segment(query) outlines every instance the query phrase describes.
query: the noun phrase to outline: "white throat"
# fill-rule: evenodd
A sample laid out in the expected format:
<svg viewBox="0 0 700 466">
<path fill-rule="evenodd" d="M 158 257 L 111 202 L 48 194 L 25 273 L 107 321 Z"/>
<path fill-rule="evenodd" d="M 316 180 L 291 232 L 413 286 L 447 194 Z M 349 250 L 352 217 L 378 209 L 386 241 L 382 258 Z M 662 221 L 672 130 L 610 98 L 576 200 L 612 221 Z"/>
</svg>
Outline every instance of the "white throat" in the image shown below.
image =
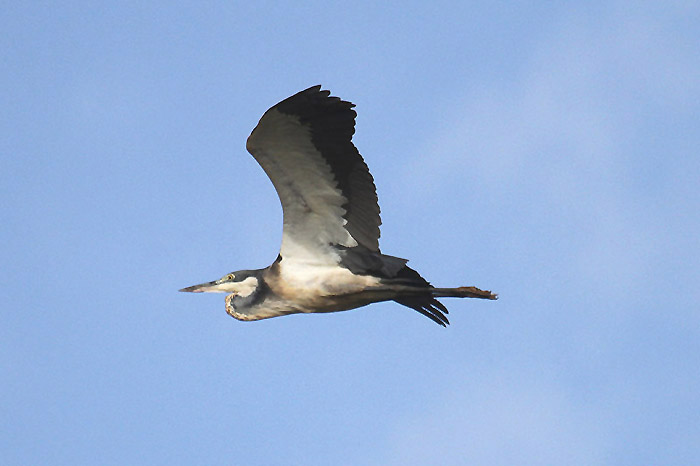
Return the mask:
<svg viewBox="0 0 700 466">
<path fill-rule="evenodd" d="M 256 277 L 249 277 L 239 282 L 226 282 L 221 284 L 216 287 L 218 291 L 232 293 L 236 294 L 238 296 L 245 297 L 249 296 L 254 292 L 258 285 L 258 281 Z"/>
</svg>

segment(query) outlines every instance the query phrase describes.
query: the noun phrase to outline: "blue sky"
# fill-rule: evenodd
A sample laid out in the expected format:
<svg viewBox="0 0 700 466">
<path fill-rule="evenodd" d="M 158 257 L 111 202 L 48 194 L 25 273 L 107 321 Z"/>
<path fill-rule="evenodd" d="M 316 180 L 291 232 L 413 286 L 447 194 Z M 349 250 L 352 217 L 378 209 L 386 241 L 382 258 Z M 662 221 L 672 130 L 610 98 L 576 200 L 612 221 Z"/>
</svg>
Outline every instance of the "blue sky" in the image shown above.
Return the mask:
<svg viewBox="0 0 700 466">
<path fill-rule="evenodd" d="M 405 2 L 392 6 L 360 1 L 344 6 L 315 2 L 69 3 L 13 2 L 1 14 L 0 172 L 3 300 L 0 333 L 0 461 L 4 464 L 305 464 L 309 465 L 538 464 L 697 464 L 700 460 L 700 182 L 700 61 L 698 54 L 700 9 L 695 2 Z M 411 259 L 411 265 L 439 286 L 475 285 L 499 292 L 500 301 L 447 300 L 452 325 L 445 330 L 412 311 L 390 302 L 338 314 L 285 317 L 246 324 L 226 315 L 222 295 L 190 295 L 176 290 L 239 269 L 265 267 L 276 257 L 281 236 L 281 209 L 271 184 L 244 147 L 245 139 L 268 106 L 315 83 L 358 105 L 356 143 L 376 179 L 383 220 L 381 247 L 386 253 Z"/>
</svg>

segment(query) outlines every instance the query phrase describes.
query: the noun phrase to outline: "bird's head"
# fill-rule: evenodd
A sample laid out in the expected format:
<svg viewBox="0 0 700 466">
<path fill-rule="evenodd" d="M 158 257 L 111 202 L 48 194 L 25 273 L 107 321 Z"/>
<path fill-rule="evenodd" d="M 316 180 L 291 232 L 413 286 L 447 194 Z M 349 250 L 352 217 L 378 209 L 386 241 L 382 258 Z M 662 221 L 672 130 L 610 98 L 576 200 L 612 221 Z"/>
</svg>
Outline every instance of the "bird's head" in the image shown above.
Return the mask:
<svg viewBox="0 0 700 466">
<path fill-rule="evenodd" d="M 245 270 L 230 273 L 217 280 L 187 287 L 180 290 L 182 292 L 208 292 L 231 293 L 244 298 L 250 295 L 255 291 L 259 284 L 258 275 L 260 271 L 256 270 Z"/>
<path fill-rule="evenodd" d="M 264 299 L 267 287 L 261 275 L 264 270 L 243 270 L 230 273 L 217 280 L 196 285 L 181 289 L 180 291 L 187 292 L 215 292 L 230 293 L 226 298 L 226 310 L 229 315 L 239 320 L 256 320 L 260 317 L 253 317 L 247 312 L 250 308 Z"/>
</svg>

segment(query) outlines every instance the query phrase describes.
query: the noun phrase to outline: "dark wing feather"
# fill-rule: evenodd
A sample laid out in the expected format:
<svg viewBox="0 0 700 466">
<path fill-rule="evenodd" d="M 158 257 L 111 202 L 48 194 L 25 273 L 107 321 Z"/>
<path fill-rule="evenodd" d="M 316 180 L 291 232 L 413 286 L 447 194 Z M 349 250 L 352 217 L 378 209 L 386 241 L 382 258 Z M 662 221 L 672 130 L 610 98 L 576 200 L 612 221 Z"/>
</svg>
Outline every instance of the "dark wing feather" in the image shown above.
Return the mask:
<svg viewBox="0 0 700 466">
<path fill-rule="evenodd" d="M 352 142 L 356 114 L 353 104 L 330 96 L 330 91 L 322 91 L 319 86 L 314 86 L 280 102 L 265 113 L 248 140 L 247 148 L 261 165 L 277 189 L 284 211 L 285 234 L 289 241 L 304 242 L 303 236 L 311 233 L 330 244 L 352 247 L 358 244 L 372 251 L 379 251 L 378 245 L 380 218 L 375 185 L 367 166 Z M 344 237 L 343 233 L 349 234 L 356 244 Z"/>
</svg>

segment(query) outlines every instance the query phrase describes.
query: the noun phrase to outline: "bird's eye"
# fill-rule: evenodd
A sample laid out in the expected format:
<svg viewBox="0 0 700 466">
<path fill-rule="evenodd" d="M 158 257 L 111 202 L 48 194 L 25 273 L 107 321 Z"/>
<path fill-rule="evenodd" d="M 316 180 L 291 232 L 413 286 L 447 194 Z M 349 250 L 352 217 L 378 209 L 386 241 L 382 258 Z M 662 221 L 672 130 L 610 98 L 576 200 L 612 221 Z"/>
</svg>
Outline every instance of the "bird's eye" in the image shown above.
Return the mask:
<svg viewBox="0 0 700 466">
<path fill-rule="evenodd" d="M 226 280 L 233 281 L 234 279 L 234 274 L 228 274 L 226 278 L 228 279 Z"/>
</svg>

